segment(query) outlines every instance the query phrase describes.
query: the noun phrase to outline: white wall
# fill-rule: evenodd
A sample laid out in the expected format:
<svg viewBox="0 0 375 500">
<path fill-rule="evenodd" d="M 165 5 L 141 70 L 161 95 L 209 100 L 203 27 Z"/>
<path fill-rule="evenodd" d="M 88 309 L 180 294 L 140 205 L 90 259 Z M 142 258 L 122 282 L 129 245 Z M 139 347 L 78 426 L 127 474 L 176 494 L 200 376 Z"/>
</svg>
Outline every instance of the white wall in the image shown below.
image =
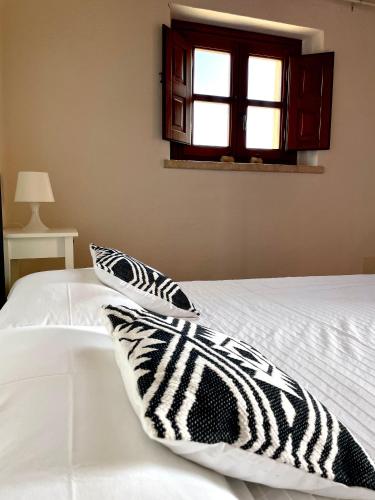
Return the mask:
<svg viewBox="0 0 375 500">
<path fill-rule="evenodd" d="M 294 24 L 324 30 L 326 49 L 336 51 L 332 149 L 320 155 L 320 162 L 327 167 L 324 175 L 280 174 L 163 170 L 163 159 L 169 156 L 169 144 L 161 140 L 161 23 L 169 23 L 168 0 L 5 0 L 4 53 L 4 90 L 6 145 L 6 202 L 8 223 L 26 222 L 28 210 L 12 203 L 17 171 L 23 169 L 49 170 L 57 202 L 42 208 L 46 221 L 51 225 L 76 226 L 81 234 L 76 246 L 77 266 L 89 265 L 88 243 L 92 241 L 121 248 L 181 279 L 212 279 L 254 276 L 351 273 L 361 272 L 364 256 L 375 255 L 374 195 L 375 177 L 374 143 L 375 103 L 373 92 L 375 64 L 372 54 L 375 48 L 375 9 L 354 9 L 332 0 L 184 0 L 188 5 Z"/>
</svg>

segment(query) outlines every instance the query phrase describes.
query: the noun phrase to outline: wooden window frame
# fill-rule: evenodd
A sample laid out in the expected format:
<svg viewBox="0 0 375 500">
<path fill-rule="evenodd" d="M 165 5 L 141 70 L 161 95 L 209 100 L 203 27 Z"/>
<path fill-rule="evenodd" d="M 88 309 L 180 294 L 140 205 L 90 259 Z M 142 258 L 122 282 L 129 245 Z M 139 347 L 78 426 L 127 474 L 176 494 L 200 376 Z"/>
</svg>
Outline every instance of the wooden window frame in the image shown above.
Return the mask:
<svg viewBox="0 0 375 500">
<path fill-rule="evenodd" d="M 287 124 L 288 90 L 289 57 L 300 55 L 302 50 L 302 41 L 297 39 L 262 34 L 226 28 L 174 20 L 171 28 L 176 31 L 191 44 L 193 50 L 197 48 L 225 51 L 231 53 L 231 82 L 230 97 L 220 97 L 195 94 L 193 90 L 191 109 L 195 100 L 229 103 L 231 107 L 229 133 L 229 147 L 198 146 L 182 144 L 175 142 L 171 142 L 171 159 L 176 159 L 210 161 L 219 161 L 222 155 L 233 156 L 236 161 L 248 162 L 252 156 L 259 157 L 266 163 L 273 163 L 296 164 L 297 152 L 286 150 Z M 247 99 L 247 85 L 248 59 L 249 55 L 281 59 L 283 64 L 281 98 L 281 102 L 257 101 Z M 280 108 L 281 112 L 280 133 L 280 148 L 276 150 L 246 149 L 246 134 L 243 125 L 243 118 L 246 113 L 248 105 Z"/>
</svg>

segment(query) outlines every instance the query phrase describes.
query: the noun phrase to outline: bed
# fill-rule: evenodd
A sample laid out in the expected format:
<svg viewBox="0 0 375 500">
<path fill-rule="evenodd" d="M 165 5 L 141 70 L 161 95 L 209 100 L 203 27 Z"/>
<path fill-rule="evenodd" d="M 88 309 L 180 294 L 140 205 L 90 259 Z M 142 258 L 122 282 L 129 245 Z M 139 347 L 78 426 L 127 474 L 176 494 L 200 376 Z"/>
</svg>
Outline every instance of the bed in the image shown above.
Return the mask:
<svg viewBox="0 0 375 500">
<path fill-rule="evenodd" d="M 98 311 L 102 304 L 124 304 L 123 295 L 99 283 L 92 268 L 38 273 L 23 278 L 15 284 L 0 315 L 1 364 L 0 381 L 0 500 L 41 500 L 53 498 L 64 500 L 174 499 L 307 500 L 315 497 L 300 492 L 280 490 L 227 478 L 174 455 L 170 451 L 147 439 L 129 405 L 114 358 L 111 342 Z M 334 412 L 362 443 L 371 457 L 375 458 L 375 275 L 262 279 L 199 282 L 184 282 L 182 286 L 202 312 L 200 323 L 249 342 L 266 354 L 270 359 L 304 385 Z"/>
</svg>

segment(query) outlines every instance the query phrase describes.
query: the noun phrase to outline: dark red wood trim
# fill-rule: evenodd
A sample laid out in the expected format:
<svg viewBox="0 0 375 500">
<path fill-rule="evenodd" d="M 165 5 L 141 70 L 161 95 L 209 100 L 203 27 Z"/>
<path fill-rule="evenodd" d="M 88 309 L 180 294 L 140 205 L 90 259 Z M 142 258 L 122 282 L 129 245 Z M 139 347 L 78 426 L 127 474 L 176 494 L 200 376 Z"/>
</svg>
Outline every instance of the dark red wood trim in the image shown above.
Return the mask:
<svg viewBox="0 0 375 500">
<path fill-rule="evenodd" d="M 247 101 L 246 101 L 248 106 L 268 107 L 271 108 L 282 108 L 283 104 L 282 102 L 276 101 L 267 101 L 259 100 L 247 99 Z"/>
<path fill-rule="evenodd" d="M 203 48 L 227 51 L 231 53 L 231 90 L 230 97 L 205 96 L 193 94 L 193 99 L 229 103 L 231 107 L 229 147 L 225 148 L 195 146 L 171 143 L 171 159 L 218 160 L 224 155 L 234 156 L 237 161 L 249 161 L 251 156 L 262 157 L 267 163 L 296 163 L 296 152 L 285 151 L 285 138 L 287 99 L 287 81 L 290 55 L 300 55 L 302 47 L 302 40 L 263 34 L 182 21 L 172 20 L 172 27 L 180 33 L 189 41 L 193 48 Z M 243 127 L 243 117 L 246 113 L 248 105 L 268 107 L 275 107 L 281 109 L 280 144 L 280 150 L 248 150 L 245 145 L 245 131 Z M 280 102 L 272 102 L 252 100 L 247 99 L 247 82 L 248 60 L 249 55 L 271 57 L 281 59 L 283 63 L 282 88 L 282 97 Z"/>
<path fill-rule="evenodd" d="M 294 56 L 290 58 L 288 118 L 287 147 L 294 150 L 321 150 L 330 148 L 330 136 L 332 103 L 334 52 Z"/>
<path fill-rule="evenodd" d="M 205 101 L 212 102 L 225 103 L 229 103 L 229 104 L 233 102 L 233 98 L 231 97 L 214 96 L 202 94 L 193 94 L 193 100 Z"/>
<path fill-rule="evenodd" d="M 177 20 L 172 20 L 172 27 L 179 31 L 189 31 L 190 33 L 194 33 L 210 35 L 218 37 L 222 39 L 225 38 L 235 41 L 249 41 L 249 37 L 253 41 L 262 42 L 268 45 L 273 44 L 277 46 L 281 44 L 292 47 L 298 50 L 302 51 L 302 40 L 294 38 L 265 34 L 243 30 L 210 25 Z"/>
<path fill-rule="evenodd" d="M 189 42 L 175 30 L 163 25 L 163 134 L 163 138 L 167 140 L 190 144 L 191 140 L 192 84 L 191 80 L 192 76 L 192 48 Z"/>
</svg>

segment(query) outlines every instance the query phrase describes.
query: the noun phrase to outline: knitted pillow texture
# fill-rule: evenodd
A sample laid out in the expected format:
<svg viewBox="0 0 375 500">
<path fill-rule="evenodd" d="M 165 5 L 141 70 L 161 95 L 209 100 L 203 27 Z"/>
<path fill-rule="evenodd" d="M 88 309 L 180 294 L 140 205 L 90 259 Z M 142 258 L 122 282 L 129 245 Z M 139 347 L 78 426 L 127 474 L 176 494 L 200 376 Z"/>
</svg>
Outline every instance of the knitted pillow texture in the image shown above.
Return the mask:
<svg viewBox="0 0 375 500">
<path fill-rule="evenodd" d="M 225 475 L 278 488 L 294 489 L 332 497 L 363 499 L 375 499 L 375 469 L 372 461 L 348 429 L 321 403 L 297 382 L 275 366 L 259 351 L 245 342 L 189 321 L 163 316 L 141 309 L 137 310 L 122 306 L 105 306 L 104 310 L 108 326 L 115 344 L 116 357 L 130 401 L 147 435 L 166 446 L 176 453 Z"/>
</svg>

